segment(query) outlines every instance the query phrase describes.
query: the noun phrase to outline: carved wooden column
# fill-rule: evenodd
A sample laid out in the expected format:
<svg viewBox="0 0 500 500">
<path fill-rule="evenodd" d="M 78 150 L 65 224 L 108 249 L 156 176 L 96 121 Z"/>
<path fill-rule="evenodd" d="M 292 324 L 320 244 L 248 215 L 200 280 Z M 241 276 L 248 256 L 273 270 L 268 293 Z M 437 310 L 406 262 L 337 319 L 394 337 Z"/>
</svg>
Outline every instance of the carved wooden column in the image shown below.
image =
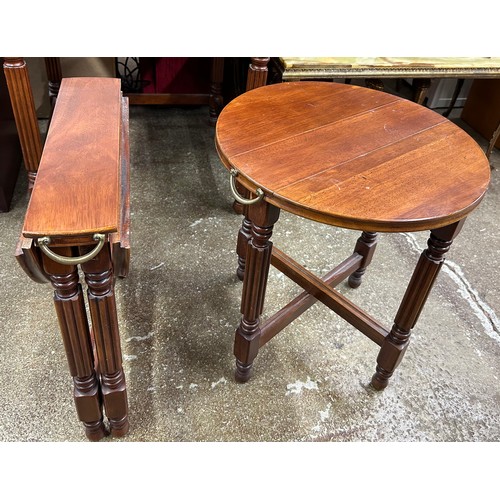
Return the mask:
<svg viewBox="0 0 500 500">
<path fill-rule="evenodd" d="M 367 267 L 371 261 L 376 248 L 377 240 L 377 233 L 373 232 L 363 232 L 355 246 L 354 253 L 357 253 L 363 256 L 363 260 L 361 261 L 360 268 L 350 275 L 348 279 L 348 283 L 351 288 L 356 288 L 360 286 L 362 279 Z"/>
<path fill-rule="evenodd" d="M 51 109 L 53 109 L 58 95 L 61 82 L 62 78 L 62 73 L 60 61 L 60 58 L 56 57 L 44 57 L 48 82 L 49 100 L 50 98 Z"/>
<path fill-rule="evenodd" d="M 211 79 L 209 99 L 209 112 L 210 116 L 209 121 L 210 125 L 215 126 L 218 117 L 223 107 L 222 85 L 224 69 L 224 58 L 218 57 L 214 57 L 212 60 Z"/>
<path fill-rule="evenodd" d="M 252 57 L 251 62 L 249 66 L 248 73 L 246 91 L 266 85 L 267 82 L 268 70 L 267 64 L 268 65 L 270 57 Z"/>
<path fill-rule="evenodd" d="M 236 368 L 235 377 L 237 381 L 244 382 L 248 380 L 251 374 L 251 367 L 259 349 L 260 327 L 260 317 L 262 313 L 272 250 L 272 243 L 270 239 L 274 225 L 279 217 L 280 210 L 276 207 L 265 202 L 261 202 L 248 207 L 249 217 L 251 221 L 251 237 L 248 241 L 246 251 L 246 267 L 244 275 L 241 309 L 242 319 L 235 336 L 234 353 L 236 357 Z"/>
<path fill-rule="evenodd" d="M 79 282 L 78 272 L 76 266 L 58 264 L 43 254 L 43 266 L 55 290 L 54 295 L 54 301 L 57 315 L 70 370 L 74 385 L 74 398 L 78 417 L 84 424 L 87 437 L 93 441 L 98 441 L 107 434 L 103 422 L 102 405 L 99 384 L 94 365 L 93 353 L 81 284 Z M 58 253 L 62 255 L 71 256 L 71 247 L 63 247 L 58 249 Z"/>
<path fill-rule="evenodd" d="M 377 359 L 376 372 L 373 377 L 371 383 L 376 390 L 383 390 L 388 384 L 389 379 L 401 361 L 409 343 L 411 332 L 417 321 L 444 260 L 444 256 L 449 249 L 453 240 L 460 231 L 465 219 L 446 227 L 432 230 L 428 242 L 428 247 L 421 255 L 395 318 L 394 324 L 389 334 L 384 340 Z"/>
<path fill-rule="evenodd" d="M 28 188 L 30 192 L 35 180 L 42 152 L 42 143 L 28 71 L 26 64 L 23 58 L 15 57 L 4 57 L 4 62 L 3 66 L 18 132 L 25 166 L 28 174 Z"/>
<path fill-rule="evenodd" d="M 245 272 L 246 262 L 246 255 L 248 242 L 251 236 L 251 222 L 248 218 L 248 206 L 242 206 L 243 216 L 242 226 L 239 231 L 238 236 L 237 243 L 238 267 L 236 273 L 239 279 L 243 281 Z M 248 198 L 248 190 L 240 185 L 238 190 L 242 196 Z"/>
<path fill-rule="evenodd" d="M 114 290 L 114 279 L 110 248 L 107 243 L 95 258 L 81 265 L 88 288 L 88 295 L 90 312 L 98 362 L 97 368 L 101 378 L 101 388 L 105 412 L 110 424 L 111 434 L 116 437 L 124 436 L 129 429 L 128 414 L 128 408 L 125 377 L 122 365 L 122 355 Z M 81 247 L 79 251 L 83 254 L 89 251 L 87 247 Z"/>
</svg>

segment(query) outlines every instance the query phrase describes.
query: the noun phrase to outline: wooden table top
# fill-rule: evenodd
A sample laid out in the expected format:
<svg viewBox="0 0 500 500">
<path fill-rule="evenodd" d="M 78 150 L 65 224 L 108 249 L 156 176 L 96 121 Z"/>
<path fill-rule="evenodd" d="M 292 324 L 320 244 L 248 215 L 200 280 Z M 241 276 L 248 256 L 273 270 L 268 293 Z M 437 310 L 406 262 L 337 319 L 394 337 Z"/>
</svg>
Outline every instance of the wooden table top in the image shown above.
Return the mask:
<svg viewBox="0 0 500 500">
<path fill-rule="evenodd" d="M 236 180 L 252 191 L 261 188 L 267 201 L 290 212 L 318 221 L 342 227 L 372 231 L 417 231 L 444 226 L 462 219 L 477 206 L 487 189 L 490 177 L 490 166 L 481 148 L 467 133 L 444 117 L 420 105 L 387 93 L 351 85 L 323 82 L 293 82 L 265 86 L 248 92 L 231 101 L 220 114 L 216 129 L 216 146 L 221 160 L 228 169 L 235 168 L 239 173 Z"/>
<path fill-rule="evenodd" d="M 120 221 L 121 200 L 120 185 L 121 179 L 120 156 L 121 94 L 119 78 L 63 78 L 43 152 L 39 168 L 24 222 L 23 233 L 25 237 L 89 235 L 96 233 L 111 233 L 117 231 Z"/>
</svg>

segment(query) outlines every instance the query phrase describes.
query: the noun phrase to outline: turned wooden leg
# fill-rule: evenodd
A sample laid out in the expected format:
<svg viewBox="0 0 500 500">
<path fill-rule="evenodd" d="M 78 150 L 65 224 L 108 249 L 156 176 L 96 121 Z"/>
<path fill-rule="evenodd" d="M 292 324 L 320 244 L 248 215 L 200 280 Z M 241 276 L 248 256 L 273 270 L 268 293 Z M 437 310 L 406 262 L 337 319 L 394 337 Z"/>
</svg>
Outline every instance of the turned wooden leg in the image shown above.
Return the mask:
<svg viewBox="0 0 500 500">
<path fill-rule="evenodd" d="M 106 244 L 97 257 L 81 265 L 88 288 L 88 296 L 92 325 L 92 332 L 94 337 L 98 362 L 98 369 L 101 379 L 101 388 L 105 412 L 110 424 L 111 434 L 116 437 L 124 436 L 129 429 L 128 414 L 128 407 L 125 378 L 122 363 L 122 356 L 114 291 L 114 278 L 109 245 Z M 88 252 L 88 247 L 80 247 L 81 254 Z"/>
<path fill-rule="evenodd" d="M 377 233 L 373 232 L 363 232 L 355 246 L 354 253 L 357 253 L 363 256 L 363 260 L 361 261 L 360 268 L 350 275 L 348 279 L 348 283 L 351 288 L 356 288 L 360 286 L 362 279 L 362 277 L 371 261 L 376 248 L 377 240 Z"/>
<path fill-rule="evenodd" d="M 98 441 L 107 434 L 103 421 L 102 404 L 99 383 L 94 366 L 94 361 L 91 340 L 85 308 L 83 295 L 76 267 L 58 264 L 43 255 L 43 266 L 55 290 L 54 295 L 54 301 L 57 315 L 70 370 L 74 385 L 74 398 L 78 416 L 85 426 L 86 436 L 93 441 Z M 56 249 L 62 255 L 71 255 L 71 247 Z"/>
<path fill-rule="evenodd" d="M 247 245 L 251 235 L 251 222 L 248 217 L 248 211 L 249 207 L 244 205 L 239 204 L 241 207 L 243 218 L 242 225 L 238 233 L 237 246 L 236 250 L 238 257 L 238 267 L 236 273 L 239 279 L 243 281 L 244 277 Z M 249 198 L 249 191 L 241 185 L 237 188 L 243 198 Z"/>
<path fill-rule="evenodd" d="M 215 126 L 218 117 L 223 107 L 222 85 L 224 69 L 224 58 L 220 57 L 212 57 L 211 79 L 209 99 L 209 121 L 210 125 Z"/>
<path fill-rule="evenodd" d="M 62 73 L 60 61 L 60 57 L 46 57 L 44 58 L 48 83 L 48 89 L 51 108 L 51 113 L 55 105 L 59 91 L 62 78 Z"/>
<path fill-rule="evenodd" d="M 30 193 L 32 190 L 40 162 L 42 151 L 42 143 L 27 66 L 23 58 L 15 57 L 4 57 L 4 71 L 15 120 L 16 126 L 19 136 L 25 168 L 28 175 L 28 189 Z"/>
<path fill-rule="evenodd" d="M 268 65 L 270 58 L 268 57 L 251 57 L 251 62 L 248 71 L 246 91 L 248 91 L 266 85 L 267 82 L 268 70 L 267 64 Z"/>
<path fill-rule="evenodd" d="M 271 259 L 272 247 L 271 237 L 274 224 L 279 219 L 279 209 L 265 202 L 261 202 L 255 205 L 248 206 L 249 219 L 251 220 L 251 238 L 247 241 L 246 256 L 246 267 L 244 276 L 241 307 L 242 319 L 235 336 L 234 353 L 236 357 L 236 368 L 235 377 L 238 382 L 245 382 L 250 378 L 253 361 L 258 352 L 260 332 L 260 317 L 262 313 L 267 281 Z"/>
<path fill-rule="evenodd" d="M 465 219 L 446 227 L 432 230 L 428 242 L 428 247 L 421 255 L 406 291 L 396 316 L 393 327 L 383 343 L 378 356 L 376 371 L 372 379 L 371 384 L 376 390 L 383 390 L 388 384 L 389 379 L 401 361 L 408 346 L 410 338 L 411 330 L 415 325 L 421 312 L 440 269 L 444 261 L 444 256 L 449 249 L 455 236 L 459 233 Z"/>
</svg>

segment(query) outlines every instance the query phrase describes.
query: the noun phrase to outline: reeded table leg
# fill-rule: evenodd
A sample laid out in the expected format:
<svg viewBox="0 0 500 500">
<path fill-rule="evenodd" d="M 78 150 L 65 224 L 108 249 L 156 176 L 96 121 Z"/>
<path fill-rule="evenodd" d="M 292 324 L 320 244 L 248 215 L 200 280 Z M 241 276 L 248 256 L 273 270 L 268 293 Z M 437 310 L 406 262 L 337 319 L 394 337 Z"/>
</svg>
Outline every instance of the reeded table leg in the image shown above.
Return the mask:
<svg viewBox="0 0 500 500">
<path fill-rule="evenodd" d="M 251 222 L 248 217 L 248 211 L 249 207 L 245 205 L 241 205 L 243 217 L 242 225 L 238 233 L 237 246 L 236 250 L 238 257 L 238 267 L 236 273 L 239 279 L 243 281 L 244 277 L 247 245 L 251 235 Z M 238 191 L 243 197 L 248 198 L 249 196 L 249 191 L 239 184 Z"/>
<path fill-rule="evenodd" d="M 56 263 L 44 255 L 43 260 L 44 268 L 55 290 L 54 295 L 54 302 L 67 357 L 70 371 L 74 384 L 74 398 L 78 417 L 84 424 L 87 437 L 93 441 L 98 441 L 107 434 L 103 421 L 102 404 L 99 383 L 94 366 L 92 347 L 82 290 L 76 267 Z M 71 255 L 71 247 L 57 249 L 61 255 Z"/>
<path fill-rule="evenodd" d="M 463 220 L 448 226 L 431 231 L 427 249 L 422 252 L 398 311 L 392 328 L 389 334 L 385 339 L 378 355 L 376 371 L 370 384 L 377 390 L 382 390 L 388 385 L 389 379 L 401 361 L 408 346 L 412 329 L 417 321 L 444 260 L 444 256 L 449 249 L 453 240 L 459 232 L 465 220 Z"/>
<path fill-rule="evenodd" d="M 348 283 L 351 288 L 356 288 L 360 286 L 364 274 L 373 257 L 376 248 L 377 240 L 377 233 L 373 232 L 363 232 L 359 239 L 357 241 L 354 252 L 363 256 L 363 260 L 361 261 L 360 268 L 349 276 Z"/>
<path fill-rule="evenodd" d="M 269 269 L 271 260 L 272 246 L 270 239 L 274 225 L 279 217 L 279 209 L 265 202 L 261 202 L 255 205 L 248 206 L 248 215 L 251 222 L 251 237 L 247 243 L 245 268 L 241 307 L 242 319 L 235 336 L 234 353 L 236 357 L 236 368 L 235 377 L 238 382 L 246 382 L 250 377 L 252 364 L 259 350 L 260 324 L 260 316 L 262 312 Z"/>
<path fill-rule="evenodd" d="M 270 60 L 270 57 L 251 57 L 251 62 L 249 65 L 247 79 L 246 91 L 248 91 L 266 85 L 267 81 L 268 71 L 268 64 Z"/>
<path fill-rule="evenodd" d="M 34 102 L 27 66 L 23 58 L 5 57 L 3 66 L 17 129 L 19 136 L 25 166 L 28 176 L 28 191 L 32 190 L 40 162 L 42 151 L 42 142 Z"/>
<path fill-rule="evenodd" d="M 129 429 L 128 414 L 128 408 L 125 377 L 122 365 L 122 356 L 114 291 L 114 278 L 109 245 L 105 245 L 97 257 L 83 264 L 82 268 L 88 288 L 89 305 L 98 361 L 98 369 L 101 379 L 101 388 L 105 411 L 109 421 L 111 434 L 116 437 L 124 436 Z M 89 250 L 85 246 L 80 249 L 82 254 Z"/>
</svg>

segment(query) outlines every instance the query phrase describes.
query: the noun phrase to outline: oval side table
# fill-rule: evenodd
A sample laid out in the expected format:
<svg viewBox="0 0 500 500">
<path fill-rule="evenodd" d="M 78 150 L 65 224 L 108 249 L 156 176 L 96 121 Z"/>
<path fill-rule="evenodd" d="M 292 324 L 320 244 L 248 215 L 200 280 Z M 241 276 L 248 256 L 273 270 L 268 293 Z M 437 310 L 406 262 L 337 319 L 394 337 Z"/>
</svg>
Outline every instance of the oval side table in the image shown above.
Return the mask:
<svg viewBox="0 0 500 500">
<path fill-rule="evenodd" d="M 261 87 L 243 94 L 229 103 L 219 116 L 216 129 L 216 147 L 222 162 L 229 171 L 233 194 L 244 207 L 244 217 L 237 244 L 238 275 L 243 281 L 241 309 L 242 319 L 235 336 L 236 380 L 243 382 L 249 379 L 253 362 L 260 348 L 318 299 L 381 347 L 371 385 L 378 390 L 383 390 L 406 352 L 411 333 L 453 240 L 459 232 L 467 216 L 481 201 L 489 184 L 490 166 L 481 148 L 468 134 L 444 117 L 422 106 L 390 94 L 357 86 L 324 82 L 292 82 Z M 396 315 L 392 328 L 387 329 L 376 320 L 336 291 L 334 287 L 347 278 L 350 287 L 358 287 L 375 250 L 378 232 L 407 232 L 430 231 L 427 248 L 420 257 Z M 271 244 L 270 238 L 281 209 L 320 223 L 362 231 L 352 254 L 321 280 Z M 304 292 L 265 322 L 261 321 L 268 274 L 271 264 L 303 288 Z"/>
</svg>

